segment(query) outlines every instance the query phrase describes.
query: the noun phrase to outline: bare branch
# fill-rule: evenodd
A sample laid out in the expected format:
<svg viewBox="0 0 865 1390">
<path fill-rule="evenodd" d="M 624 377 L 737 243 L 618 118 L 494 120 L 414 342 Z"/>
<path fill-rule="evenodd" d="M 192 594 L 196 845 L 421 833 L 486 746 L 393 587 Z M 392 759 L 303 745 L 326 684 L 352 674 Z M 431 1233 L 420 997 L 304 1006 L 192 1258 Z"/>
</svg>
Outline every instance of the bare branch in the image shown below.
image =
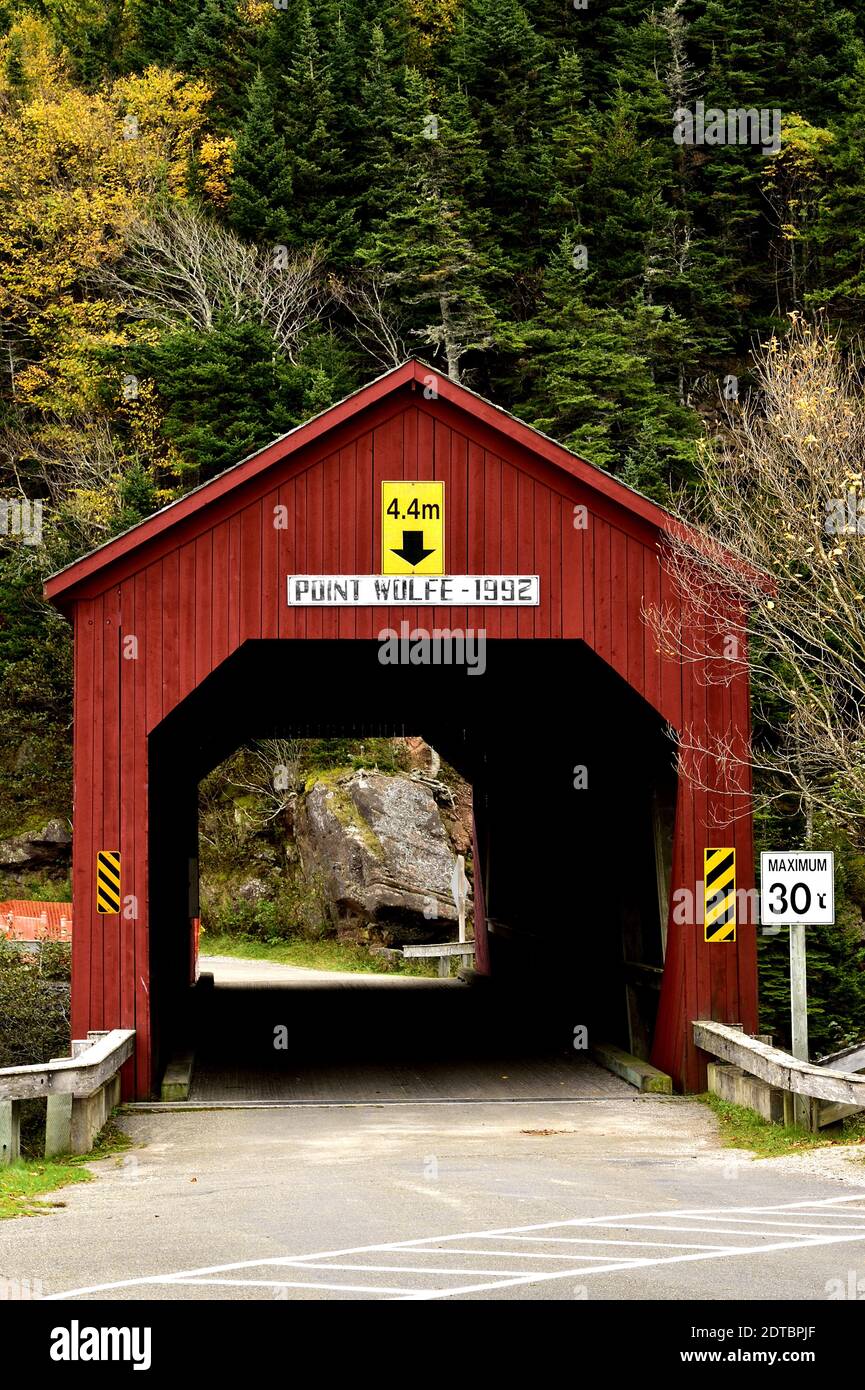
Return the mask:
<svg viewBox="0 0 865 1390">
<path fill-rule="evenodd" d="M 396 306 L 388 302 L 385 281 L 374 276 L 364 279 L 342 280 L 333 275 L 329 280 L 328 287 L 332 298 L 348 312 L 352 322 L 351 333 L 364 350 L 385 368 L 400 365 L 409 354 L 402 332 L 402 325 Z"/>
<path fill-rule="evenodd" d="M 675 601 L 645 611 L 659 648 L 669 656 L 694 663 L 706 684 L 731 684 L 749 672 L 759 709 L 779 726 L 765 749 L 737 753 L 744 766 L 761 771 L 769 798 L 787 792 L 865 831 L 865 401 L 855 359 L 843 355 L 833 334 L 794 315 L 785 339 L 772 338 L 755 355 L 756 390 L 741 404 L 728 404 L 725 432 L 702 454 L 702 489 L 697 503 L 680 500 L 679 510 L 692 535 L 670 536 L 662 562 L 674 580 Z"/>
<path fill-rule="evenodd" d="M 324 301 L 321 285 L 321 253 L 317 245 L 302 253 L 290 254 L 285 247 L 262 247 L 251 245 L 183 205 L 169 205 L 156 217 L 135 224 L 129 234 L 127 250 L 118 265 L 102 267 L 98 276 L 101 292 L 113 294 L 130 316 L 175 329 L 188 325 L 208 334 L 220 314 L 226 313 L 238 321 L 257 321 L 269 328 L 282 352 L 294 362 L 302 335 L 323 313 Z"/>
</svg>

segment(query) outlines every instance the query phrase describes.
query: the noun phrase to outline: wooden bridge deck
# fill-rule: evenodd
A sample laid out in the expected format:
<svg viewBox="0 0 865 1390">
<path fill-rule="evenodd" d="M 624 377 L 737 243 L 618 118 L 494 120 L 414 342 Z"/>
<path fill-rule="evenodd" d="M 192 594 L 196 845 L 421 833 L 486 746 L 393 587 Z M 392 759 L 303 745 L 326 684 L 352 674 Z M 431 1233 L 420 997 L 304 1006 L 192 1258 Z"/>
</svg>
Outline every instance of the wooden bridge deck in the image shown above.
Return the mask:
<svg viewBox="0 0 865 1390">
<path fill-rule="evenodd" d="M 516 1015 L 510 1005 L 457 981 L 310 971 L 258 962 L 209 960 L 201 965 L 214 973 L 215 987 L 195 1040 L 196 1060 L 189 1100 L 197 1103 L 257 1102 L 368 1102 L 530 1100 L 574 1100 L 635 1095 L 635 1089 L 571 1048 L 561 1030 L 553 1030 L 530 1008 Z"/>
</svg>

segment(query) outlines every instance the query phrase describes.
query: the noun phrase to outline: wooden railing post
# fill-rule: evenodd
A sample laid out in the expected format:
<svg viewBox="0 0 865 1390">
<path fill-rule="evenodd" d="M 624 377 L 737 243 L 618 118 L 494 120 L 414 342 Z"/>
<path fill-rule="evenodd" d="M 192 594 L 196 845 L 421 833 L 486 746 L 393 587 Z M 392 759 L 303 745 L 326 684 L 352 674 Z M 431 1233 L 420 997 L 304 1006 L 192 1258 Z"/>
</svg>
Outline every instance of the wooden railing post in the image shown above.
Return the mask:
<svg viewBox="0 0 865 1390">
<path fill-rule="evenodd" d="M 47 1096 L 45 1148 L 45 1158 L 72 1152 L 71 1133 L 71 1122 L 74 1097 L 70 1094 L 58 1093 Z"/>
<path fill-rule="evenodd" d="M 20 1157 L 20 1101 L 15 1100 L 0 1101 L 0 1164 L 7 1165 L 17 1161 Z"/>
</svg>

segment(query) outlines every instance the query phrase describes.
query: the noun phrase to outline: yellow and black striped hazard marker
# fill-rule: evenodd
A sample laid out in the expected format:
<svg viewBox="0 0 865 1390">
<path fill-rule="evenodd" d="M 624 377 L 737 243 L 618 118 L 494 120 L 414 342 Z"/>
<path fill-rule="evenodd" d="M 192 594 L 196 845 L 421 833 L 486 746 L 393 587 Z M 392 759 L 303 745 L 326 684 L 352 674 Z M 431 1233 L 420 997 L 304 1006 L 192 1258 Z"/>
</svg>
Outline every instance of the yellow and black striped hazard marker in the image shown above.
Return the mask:
<svg viewBox="0 0 865 1390">
<path fill-rule="evenodd" d="M 734 942 L 736 938 L 736 906 L 735 863 L 736 853 L 734 848 L 706 848 L 704 852 L 705 938 L 706 942 Z"/>
<path fill-rule="evenodd" d="M 121 856 L 118 850 L 103 850 L 98 852 L 96 863 L 96 900 L 97 912 L 103 914 L 120 913 L 121 873 Z"/>
</svg>

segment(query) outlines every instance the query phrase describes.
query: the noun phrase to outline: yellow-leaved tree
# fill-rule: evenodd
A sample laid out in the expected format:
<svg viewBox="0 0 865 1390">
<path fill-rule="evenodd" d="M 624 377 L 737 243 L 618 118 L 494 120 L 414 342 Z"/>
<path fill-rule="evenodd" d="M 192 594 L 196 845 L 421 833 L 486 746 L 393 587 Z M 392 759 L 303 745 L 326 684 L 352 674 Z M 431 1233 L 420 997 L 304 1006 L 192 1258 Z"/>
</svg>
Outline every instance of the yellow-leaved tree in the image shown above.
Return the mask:
<svg viewBox="0 0 865 1390">
<path fill-rule="evenodd" d="M 147 467 L 171 466 L 161 439 L 153 399 L 124 380 L 107 351 L 148 330 L 124 324 L 121 307 L 98 287 L 99 274 L 123 254 L 130 229 L 159 204 L 184 200 L 203 145 L 213 166 L 212 141 L 206 126 L 210 90 L 205 82 L 155 67 L 89 91 L 75 84 L 46 24 L 28 14 L 17 21 L 0 44 L 0 316 L 4 325 L 0 354 L 6 422 L 0 441 L 0 461 L 18 477 L 34 469 L 57 501 L 76 508 L 86 496 L 93 525 L 79 536 L 81 545 L 97 542 L 109 531 L 120 505 L 125 461 L 130 453 Z M 217 195 L 228 153 L 222 150 L 213 173 Z"/>
</svg>

